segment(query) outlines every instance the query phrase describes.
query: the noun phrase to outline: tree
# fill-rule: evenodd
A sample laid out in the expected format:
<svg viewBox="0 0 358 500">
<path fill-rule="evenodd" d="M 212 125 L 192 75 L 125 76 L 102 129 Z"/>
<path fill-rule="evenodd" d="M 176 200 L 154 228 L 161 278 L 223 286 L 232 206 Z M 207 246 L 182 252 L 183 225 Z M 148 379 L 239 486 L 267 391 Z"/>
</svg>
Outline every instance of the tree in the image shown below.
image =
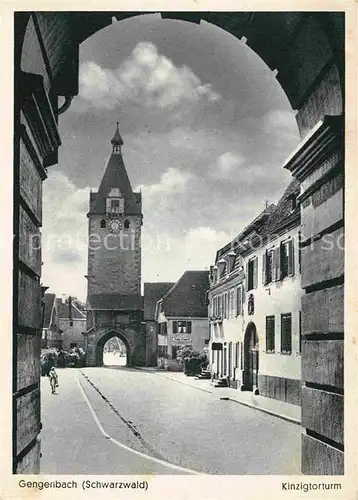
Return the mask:
<svg viewBox="0 0 358 500">
<path fill-rule="evenodd" d="M 80 301 L 77 297 L 73 296 L 70 296 L 65 299 L 65 304 L 68 305 L 70 304 L 70 300 L 71 298 L 71 303 L 77 307 L 80 311 L 84 313 L 86 307 L 84 303 Z"/>
<path fill-rule="evenodd" d="M 201 370 L 203 368 L 208 365 L 208 360 L 206 354 L 200 352 L 194 349 L 190 346 L 185 346 L 180 349 L 178 353 L 178 356 L 184 369 L 185 375 L 197 375 Z"/>
</svg>

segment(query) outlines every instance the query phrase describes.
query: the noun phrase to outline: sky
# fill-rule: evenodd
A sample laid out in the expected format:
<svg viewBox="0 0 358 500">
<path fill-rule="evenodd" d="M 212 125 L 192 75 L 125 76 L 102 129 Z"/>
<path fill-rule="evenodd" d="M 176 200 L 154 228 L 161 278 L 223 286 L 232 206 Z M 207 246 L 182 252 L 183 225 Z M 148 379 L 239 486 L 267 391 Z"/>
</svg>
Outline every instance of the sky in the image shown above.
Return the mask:
<svg viewBox="0 0 358 500">
<path fill-rule="evenodd" d="M 266 202 L 276 203 L 292 177 L 283 167 L 284 162 L 299 142 L 298 130 L 292 109 L 272 70 L 243 41 L 208 23 L 195 24 L 176 20 L 164 20 L 154 13 L 117 22 L 93 35 L 81 45 L 79 95 L 75 97 L 69 109 L 58 118 L 62 144 L 59 150 L 59 164 L 48 169 L 48 178 L 44 184 L 43 232 L 43 283 L 51 288 L 47 291 L 61 295 L 73 295 L 85 301 L 86 286 L 88 222 L 87 215 L 90 188 L 97 191 L 111 152 L 111 140 L 118 120 L 123 141 L 122 154 L 133 189 L 142 191 L 143 203 L 142 250 L 142 281 L 175 281 L 188 269 L 208 269 L 214 262 L 216 250 L 227 243 L 264 209 Z"/>
</svg>

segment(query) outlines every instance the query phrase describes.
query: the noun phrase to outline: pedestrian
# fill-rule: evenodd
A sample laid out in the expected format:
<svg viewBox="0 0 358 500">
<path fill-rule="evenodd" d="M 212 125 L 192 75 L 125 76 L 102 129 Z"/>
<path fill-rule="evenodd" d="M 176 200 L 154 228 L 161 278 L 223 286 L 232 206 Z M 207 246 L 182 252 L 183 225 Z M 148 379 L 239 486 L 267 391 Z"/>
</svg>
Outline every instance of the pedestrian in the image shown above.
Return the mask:
<svg viewBox="0 0 358 500">
<path fill-rule="evenodd" d="M 211 381 L 215 380 L 217 375 L 217 366 L 215 362 L 212 362 L 211 369 Z"/>
<path fill-rule="evenodd" d="M 52 366 L 48 374 L 51 388 L 52 394 L 55 394 L 56 390 L 57 387 L 59 386 L 58 381 L 58 376 L 54 366 Z"/>
</svg>

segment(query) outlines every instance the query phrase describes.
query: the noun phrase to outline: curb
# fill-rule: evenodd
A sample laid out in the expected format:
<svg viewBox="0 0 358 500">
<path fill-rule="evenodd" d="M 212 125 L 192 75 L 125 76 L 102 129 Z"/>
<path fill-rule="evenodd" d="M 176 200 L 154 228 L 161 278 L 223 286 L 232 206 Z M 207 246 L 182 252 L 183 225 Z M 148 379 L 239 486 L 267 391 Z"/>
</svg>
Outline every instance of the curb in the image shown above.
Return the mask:
<svg viewBox="0 0 358 500">
<path fill-rule="evenodd" d="M 246 402 L 232 398 L 229 397 L 228 400 L 242 405 L 262 412 L 289 422 L 297 425 L 301 425 L 301 421 L 298 420 L 292 417 L 291 417 L 274 412 L 274 411 L 263 408 L 258 407 Z"/>
<path fill-rule="evenodd" d="M 272 410 L 267 409 L 258 407 L 247 402 L 242 401 L 231 397 L 224 398 L 235 403 L 240 404 L 247 407 L 270 415 L 281 419 L 293 424 L 297 425 L 301 425 L 301 421 L 291 417 L 277 413 Z M 187 383 L 165 375 L 165 374 L 157 371 L 153 371 L 140 368 L 138 370 L 149 372 L 163 377 L 167 379 L 199 390 L 211 394 L 215 394 L 216 391 L 212 391 L 192 385 Z"/>
</svg>

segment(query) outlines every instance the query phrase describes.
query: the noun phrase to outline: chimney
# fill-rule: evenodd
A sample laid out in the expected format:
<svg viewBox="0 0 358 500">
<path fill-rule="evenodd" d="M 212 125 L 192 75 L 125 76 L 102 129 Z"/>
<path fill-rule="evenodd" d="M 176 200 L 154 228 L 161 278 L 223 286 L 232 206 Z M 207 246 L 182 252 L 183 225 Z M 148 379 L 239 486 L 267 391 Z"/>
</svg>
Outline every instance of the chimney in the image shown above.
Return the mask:
<svg viewBox="0 0 358 500">
<path fill-rule="evenodd" d="M 73 297 L 69 296 L 68 301 L 68 312 L 69 316 L 68 316 L 71 321 L 72 319 L 72 298 Z"/>
</svg>

